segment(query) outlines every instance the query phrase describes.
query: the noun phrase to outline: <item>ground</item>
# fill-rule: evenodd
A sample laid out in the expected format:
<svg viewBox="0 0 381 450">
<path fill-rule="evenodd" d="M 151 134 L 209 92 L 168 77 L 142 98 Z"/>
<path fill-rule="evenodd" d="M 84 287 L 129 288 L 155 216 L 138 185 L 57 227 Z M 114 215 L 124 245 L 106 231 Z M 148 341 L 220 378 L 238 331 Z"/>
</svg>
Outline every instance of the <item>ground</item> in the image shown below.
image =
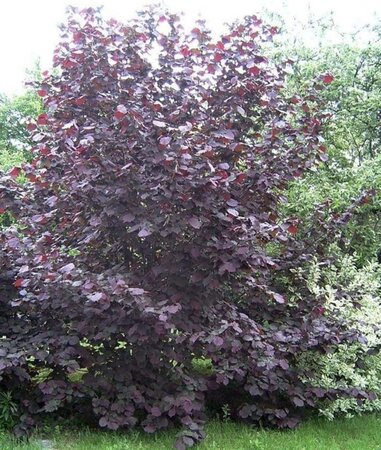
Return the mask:
<svg viewBox="0 0 381 450">
<path fill-rule="evenodd" d="M 206 426 L 207 437 L 203 443 L 198 446 L 196 450 L 381 450 L 381 415 L 376 414 L 348 419 L 340 419 L 330 422 L 320 418 L 309 420 L 296 430 L 288 431 L 262 430 L 241 424 L 213 421 Z M 176 432 L 164 432 L 153 435 L 148 435 L 137 432 L 130 433 L 95 431 L 84 428 L 70 429 L 66 426 L 53 426 L 49 425 L 37 431 L 29 443 L 17 443 L 4 433 L 0 435 L 0 450 L 41 450 L 45 449 L 58 450 L 169 450 L 173 448 L 173 443 Z"/>
</svg>

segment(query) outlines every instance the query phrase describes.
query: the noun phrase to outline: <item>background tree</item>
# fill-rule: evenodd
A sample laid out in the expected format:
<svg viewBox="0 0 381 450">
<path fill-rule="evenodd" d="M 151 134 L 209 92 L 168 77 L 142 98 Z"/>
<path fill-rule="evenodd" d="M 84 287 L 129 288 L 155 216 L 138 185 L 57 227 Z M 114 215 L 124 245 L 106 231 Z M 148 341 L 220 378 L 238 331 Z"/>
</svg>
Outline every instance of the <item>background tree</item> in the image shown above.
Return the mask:
<svg viewBox="0 0 381 450">
<path fill-rule="evenodd" d="M 30 149 L 33 145 L 27 126 L 28 121 L 32 118 L 36 118 L 43 110 L 41 99 L 33 89 L 27 89 L 24 93 L 11 97 L 0 94 L 0 168 L 6 170 L 31 157 Z M 42 78 L 39 63 L 36 63 L 35 67 L 27 72 L 26 76 L 29 81 L 36 81 Z"/>
<path fill-rule="evenodd" d="M 378 192 L 381 187 L 379 178 L 381 133 L 380 119 L 381 103 L 381 80 L 380 71 L 381 57 L 380 30 L 379 26 L 367 26 L 352 35 L 336 33 L 332 41 L 332 30 L 337 30 L 336 25 L 315 19 L 310 23 L 314 30 L 314 35 L 321 38 L 312 45 L 305 45 L 293 40 L 287 28 L 283 29 L 283 39 L 278 42 L 278 56 L 286 54 L 295 60 L 294 70 L 290 77 L 290 87 L 303 93 L 308 79 L 320 73 L 329 73 L 333 81 L 321 94 L 325 104 L 325 110 L 331 115 L 331 119 L 325 123 L 323 131 L 328 158 L 322 169 L 293 184 L 290 191 L 290 202 L 285 209 L 285 215 L 302 214 L 307 215 L 315 206 L 327 200 L 329 211 L 337 213 L 343 212 L 354 199 L 360 197 L 362 192 L 373 190 Z M 341 245 L 346 252 L 359 254 L 357 261 L 364 263 L 380 254 L 381 220 L 378 196 L 373 203 L 357 211 L 353 216 Z"/>
</svg>

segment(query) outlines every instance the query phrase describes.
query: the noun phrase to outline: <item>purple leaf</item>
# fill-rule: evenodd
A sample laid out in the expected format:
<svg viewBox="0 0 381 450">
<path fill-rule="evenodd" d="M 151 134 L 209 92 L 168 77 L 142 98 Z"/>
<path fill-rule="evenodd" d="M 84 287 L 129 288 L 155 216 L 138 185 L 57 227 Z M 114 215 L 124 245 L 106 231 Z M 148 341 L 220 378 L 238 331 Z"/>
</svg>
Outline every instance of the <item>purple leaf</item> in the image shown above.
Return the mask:
<svg viewBox="0 0 381 450">
<path fill-rule="evenodd" d="M 63 273 L 68 273 L 72 272 L 75 268 L 75 265 L 73 263 L 69 263 L 59 269 L 60 272 Z"/>
<path fill-rule="evenodd" d="M 163 136 L 165 137 L 161 137 L 159 140 L 160 145 L 164 147 L 169 145 L 169 144 L 171 141 L 171 137 L 167 136 Z"/>
<path fill-rule="evenodd" d="M 131 295 L 135 296 L 139 296 L 145 294 L 145 290 L 140 288 L 128 288 L 128 290 L 131 294 Z"/>
<path fill-rule="evenodd" d="M 247 117 L 246 111 L 241 107 L 239 105 L 237 108 L 237 112 L 243 117 Z"/>
<path fill-rule="evenodd" d="M 238 211 L 232 208 L 228 208 L 227 211 L 229 214 L 235 217 L 238 217 L 239 215 Z"/>
<path fill-rule="evenodd" d="M 188 219 L 188 223 L 194 228 L 196 229 L 200 229 L 202 225 L 202 222 L 196 217 L 192 217 Z"/>
<path fill-rule="evenodd" d="M 144 228 L 139 231 L 138 236 L 141 238 L 146 237 L 152 234 L 152 231 L 146 228 Z"/>
<path fill-rule="evenodd" d="M 224 343 L 224 339 L 219 336 L 215 336 L 213 339 L 213 344 L 218 347 L 221 347 Z"/>
<path fill-rule="evenodd" d="M 273 297 L 276 302 L 280 304 L 284 304 L 286 300 L 285 299 L 283 296 L 277 293 L 273 293 Z"/>
<path fill-rule="evenodd" d="M 154 121 L 152 122 L 154 126 L 155 125 L 156 127 L 160 127 L 162 128 L 166 127 L 166 124 L 164 122 L 156 120 L 152 120 Z"/>
<path fill-rule="evenodd" d="M 89 300 L 91 300 L 93 302 L 97 302 L 103 298 L 104 296 L 104 294 L 100 292 L 96 292 L 96 293 L 91 294 L 87 296 Z"/>
</svg>

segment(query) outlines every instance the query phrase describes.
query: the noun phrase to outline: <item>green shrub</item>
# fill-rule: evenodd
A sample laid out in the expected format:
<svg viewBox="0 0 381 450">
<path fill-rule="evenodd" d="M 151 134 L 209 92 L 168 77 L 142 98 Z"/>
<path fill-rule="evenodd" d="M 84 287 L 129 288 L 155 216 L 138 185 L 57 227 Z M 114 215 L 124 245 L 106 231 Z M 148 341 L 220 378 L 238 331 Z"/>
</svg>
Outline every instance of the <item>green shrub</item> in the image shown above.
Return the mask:
<svg viewBox="0 0 381 450">
<path fill-rule="evenodd" d="M 356 256 L 345 255 L 340 257 L 336 263 L 328 266 L 324 266 L 315 260 L 307 269 L 298 271 L 297 276 L 306 278 L 308 289 L 315 295 L 324 299 L 324 307 L 327 313 L 336 315 L 352 325 L 364 337 L 358 342 L 342 344 L 332 353 L 322 354 L 318 359 L 316 353 L 307 352 L 301 355 L 299 359 L 300 368 L 308 369 L 309 373 L 303 381 L 318 386 L 323 386 L 328 389 L 343 388 L 350 388 L 374 392 L 378 398 L 365 400 L 360 403 L 356 400 L 350 399 L 340 399 L 321 402 L 319 410 L 321 414 L 331 419 L 340 414 L 350 416 L 354 414 L 381 410 L 381 307 L 380 290 L 381 266 L 375 262 L 371 262 L 362 268 L 358 268 Z M 294 297 L 299 298 L 300 294 L 294 292 Z"/>
<path fill-rule="evenodd" d="M 17 406 L 12 397 L 12 393 L 8 391 L 0 391 L 0 429 L 7 429 L 14 425 L 14 422 L 17 415 Z"/>
</svg>

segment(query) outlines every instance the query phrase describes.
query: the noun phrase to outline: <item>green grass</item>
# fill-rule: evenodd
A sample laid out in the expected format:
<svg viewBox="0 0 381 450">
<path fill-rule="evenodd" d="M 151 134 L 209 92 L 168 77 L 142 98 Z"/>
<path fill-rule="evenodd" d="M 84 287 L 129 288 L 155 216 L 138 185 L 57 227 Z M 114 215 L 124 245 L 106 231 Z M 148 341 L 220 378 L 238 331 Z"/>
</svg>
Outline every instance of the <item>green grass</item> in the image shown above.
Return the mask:
<svg viewBox="0 0 381 450">
<path fill-rule="evenodd" d="M 207 436 L 205 441 L 196 448 L 200 450 L 381 450 L 381 415 L 369 415 L 350 419 L 342 419 L 329 422 L 323 419 L 311 419 L 296 430 L 289 431 L 262 430 L 240 424 L 212 421 L 206 426 Z M 52 449 L 59 450 L 165 450 L 173 448 L 173 443 L 176 432 L 163 432 L 152 435 L 147 435 L 136 431 L 128 433 L 99 431 L 93 431 L 86 429 L 72 430 L 55 427 L 35 434 L 29 443 L 19 444 L 14 441 L 6 434 L 0 434 L 0 450 L 42 450 L 41 439 L 52 441 Z"/>
</svg>

